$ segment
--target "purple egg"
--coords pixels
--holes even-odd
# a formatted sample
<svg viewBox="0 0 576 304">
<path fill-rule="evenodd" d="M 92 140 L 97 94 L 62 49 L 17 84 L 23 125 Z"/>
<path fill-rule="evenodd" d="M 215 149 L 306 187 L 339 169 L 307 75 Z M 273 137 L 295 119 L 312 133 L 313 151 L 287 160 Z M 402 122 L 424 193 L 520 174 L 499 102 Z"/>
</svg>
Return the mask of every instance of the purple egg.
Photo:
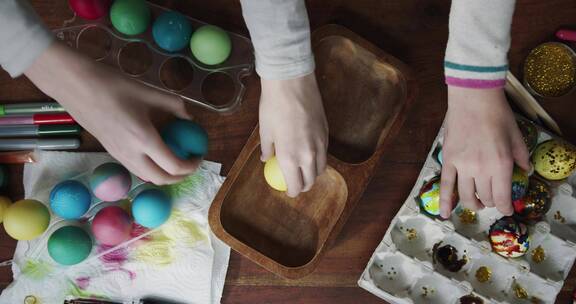
<svg viewBox="0 0 576 304">
<path fill-rule="evenodd" d="M 106 163 L 99 166 L 95 169 L 90 177 L 90 186 L 92 191 L 95 196 L 103 201 L 110 202 L 119 200 L 125 198 L 132 185 L 130 172 L 120 164 L 111 162 L 110 163 Z"/>
</svg>

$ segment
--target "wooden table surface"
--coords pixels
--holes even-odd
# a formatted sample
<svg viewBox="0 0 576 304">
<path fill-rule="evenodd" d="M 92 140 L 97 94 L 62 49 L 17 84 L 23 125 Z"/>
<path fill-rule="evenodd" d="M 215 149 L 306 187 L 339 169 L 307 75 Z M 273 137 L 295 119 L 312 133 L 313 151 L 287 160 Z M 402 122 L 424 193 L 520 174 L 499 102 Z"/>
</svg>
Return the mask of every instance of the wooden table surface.
<svg viewBox="0 0 576 304">
<path fill-rule="evenodd" d="M 356 282 L 375 248 L 382 238 L 391 220 L 404 201 L 415 181 L 443 119 L 446 108 L 446 88 L 443 82 L 442 61 L 446 42 L 450 0 L 309 0 L 307 4 L 313 29 L 330 22 L 345 26 L 406 63 L 412 68 L 419 83 L 420 94 L 410 111 L 404 126 L 391 147 L 385 154 L 375 176 L 336 242 L 320 263 L 316 271 L 306 278 L 296 281 L 280 279 L 232 251 L 222 303 L 384 303 L 376 297 L 357 287 Z M 513 29 L 513 42 L 510 54 L 512 71 L 518 75 L 521 63 L 531 48 L 542 42 L 551 40 L 558 26 L 576 24 L 576 2 L 572 0 L 518 0 Z M 244 102 L 240 110 L 231 115 L 221 116 L 199 109 L 193 109 L 195 116 L 201 124 L 207 127 L 212 143 L 208 159 L 224 163 L 224 174 L 228 171 L 256 123 L 260 81 L 254 76 L 246 80 L 248 88 Z M 191 16 L 242 34 L 247 34 L 238 1 L 216 0 L 206 1 L 175 0 L 156 2 L 179 10 Z M 44 95 L 23 77 L 13 80 L 5 73 L 0 71 L 0 102 L 45 101 Z M 576 94 L 564 98 L 541 101 L 544 107 L 560 125 L 567 139 L 576 144 L 576 121 L 573 116 L 573 100 Z M 33 5 L 51 29 L 58 27 L 69 15 L 65 0 L 33 0 Z M 21 185 L 22 171 L 21 166 L 11 166 L 9 195 L 14 199 L 22 198 L 24 192 Z M 16 244 L 0 229 L 0 260 L 11 258 Z M 558 303 L 568 303 L 575 279 L 573 271 L 558 299 Z M 91 151 L 103 150 L 94 138 L 86 133 L 82 150 Z M 12 282 L 10 268 L 0 268 L 0 288 Z"/>
</svg>

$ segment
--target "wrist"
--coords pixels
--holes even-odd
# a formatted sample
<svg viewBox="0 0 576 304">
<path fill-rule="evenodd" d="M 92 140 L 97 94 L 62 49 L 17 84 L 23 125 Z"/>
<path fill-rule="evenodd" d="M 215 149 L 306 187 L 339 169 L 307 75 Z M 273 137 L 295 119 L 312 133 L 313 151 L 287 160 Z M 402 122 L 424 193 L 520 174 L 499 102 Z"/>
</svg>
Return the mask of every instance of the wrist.
<svg viewBox="0 0 576 304">
<path fill-rule="evenodd" d="M 24 73 L 38 88 L 48 95 L 56 99 L 59 97 L 66 96 L 73 92 L 82 93 L 82 83 L 86 83 L 86 79 L 88 79 L 93 72 L 92 70 L 93 62 L 87 59 L 66 45 L 56 41 L 54 41 L 34 62 Z M 57 100 L 62 102 L 64 100 Z"/>
</svg>

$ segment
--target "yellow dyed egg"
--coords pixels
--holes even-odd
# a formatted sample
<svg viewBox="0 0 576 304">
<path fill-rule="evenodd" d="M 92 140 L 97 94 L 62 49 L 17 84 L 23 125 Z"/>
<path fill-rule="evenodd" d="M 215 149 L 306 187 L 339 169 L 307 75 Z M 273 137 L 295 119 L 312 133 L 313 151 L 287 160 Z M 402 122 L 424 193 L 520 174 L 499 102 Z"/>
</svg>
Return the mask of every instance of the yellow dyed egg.
<svg viewBox="0 0 576 304">
<path fill-rule="evenodd" d="M 264 175 L 265 179 L 270 186 L 276 190 L 281 191 L 287 191 L 287 186 L 281 170 L 276 157 L 271 157 L 265 164 L 264 171 Z"/>
<path fill-rule="evenodd" d="M 542 143 L 538 145 L 532 155 L 532 161 L 536 172 L 543 177 L 549 180 L 559 180 L 564 179 L 571 175 L 576 168 L 576 149 L 570 144 L 553 139 Z"/>
<path fill-rule="evenodd" d="M 4 227 L 8 235 L 17 240 L 31 240 L 42 234 L 48 227 L 50 219 L 50 214 L 47 207 L 39 201 L 26 199 L 15 202 L 7 209 L 4 215 Z"/>
<path fill-rule="evenodd" d="M 0 223 L 2 223 L 7 209 L 11 204 L 12 203 L 10 199 L 6 197 L 2 196 L 0 196 Z"/>
</svg>

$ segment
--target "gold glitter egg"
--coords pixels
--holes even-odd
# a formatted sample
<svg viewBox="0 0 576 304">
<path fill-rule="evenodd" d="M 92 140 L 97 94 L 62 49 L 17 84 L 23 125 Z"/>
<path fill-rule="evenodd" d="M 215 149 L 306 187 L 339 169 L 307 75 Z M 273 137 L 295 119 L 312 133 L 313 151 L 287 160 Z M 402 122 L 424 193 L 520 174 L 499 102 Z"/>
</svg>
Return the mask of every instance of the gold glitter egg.
<svg viewBox="0 0 576 304">
<path fill-rule="evenodd" d="M 538 145 L 532 155 L 532 161 L 535 171 L 543 177 L 549 180 L 561 180 L 570 176 L 576 167 L 576 149 L 570 144 L 553 139 L 542 143 Z"/>
<path fill-rule="evenodd" d="M 524 65 L 524 80 L 528 87 L 537 94 L 544 97 L 558 97 L 569 93 L 576 84 L 576 61 L 574 52 L 567 46 L 561 43 L 555 42 L 549 42 L 540 45 L 533 49 L 526 58 Z"/>
</svg>

